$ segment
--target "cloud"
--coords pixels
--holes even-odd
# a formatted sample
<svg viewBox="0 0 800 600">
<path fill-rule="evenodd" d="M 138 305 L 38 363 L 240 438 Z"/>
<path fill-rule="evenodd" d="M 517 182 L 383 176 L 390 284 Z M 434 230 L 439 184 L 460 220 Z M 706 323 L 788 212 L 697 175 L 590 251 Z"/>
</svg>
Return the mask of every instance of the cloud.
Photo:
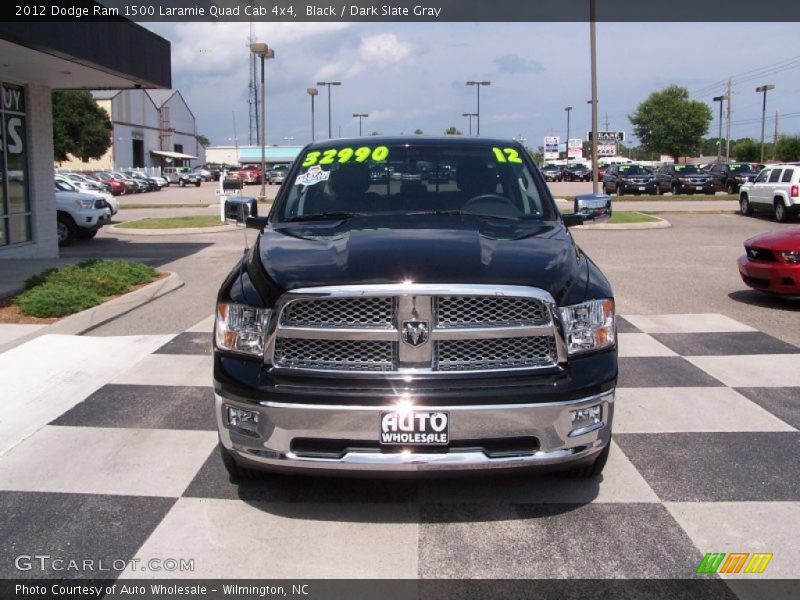
<svg viewBox="0 0 800 600">
<path fill-rule="evenodd" d="M 501 73 L 515 74 L 535 72 L 542 72 L 546 70 L 542 63 L 537 61 L 525 58 L 517 54 L 508 54 L 497 58 L 493 61 L 497 66 Z"/>
<path fill-rule="evenodd" d="M 409 44 L 400 41 L 395 33 L 383 33 L 363 38 L 362 42 L 358 51 L 358 55 L 364 62 L 382 67 L 399 64 L 404 62 L 411 56 L 411 48 Z"/>
</svg>

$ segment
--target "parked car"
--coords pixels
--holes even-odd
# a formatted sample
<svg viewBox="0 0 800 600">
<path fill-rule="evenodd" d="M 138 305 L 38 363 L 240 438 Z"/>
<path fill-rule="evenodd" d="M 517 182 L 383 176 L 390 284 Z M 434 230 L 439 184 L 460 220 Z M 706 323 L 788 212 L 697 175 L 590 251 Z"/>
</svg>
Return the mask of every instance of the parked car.
<svg viewBox="0 0 800 600">
<path fill-rule="evenodd" d="M 129 188 L 122 182 L 104 172 L 92 171 L 87 173 L 87 175 L 95 178 L 109 186 L 111 192 L 114 196 L 126 194 Z"/>
<path fill-rule="evenodd" d="M 130 176 L 126 175 L 119 171 L 109 171 L 108 173 L 116 179 L 124 184 L 128 193 L 141 193 L 147 190 L 147 184 L 139 180 L 131 178 Z"/>
<path fill-rule="evenodd" d="M 261 184 L 261 172 L 259 167 L 255 166 L 247 166 L 239 170 L 237 174 L 244 184 Z"/>
<path fill-rule="evenodd" d="M 273 165 L 273 167 L 267 171 L 267 182 L 270 184 L 280 184 L 284 182 L 285 177 L 288 170 L 289 165 L 283 164 Z"/>
<path fill-rule="evenodd" d="M 724 191 L 730 194 L 737 194 L 742 184 L 755 179 L 758 173 L 749 162 L 736 162 L 724 163 L 720 163 L 712 163 L 707 167 L 709 175 L 712 177 L 713 186 L 716 191 Z"/>
<path fill-rule="evenodd" d="M 553 163 L 547 163 L 542 166 L 541 169 L 542 172 L 545 177 L 546 181 L 562 181 L 563 177 L 562 168 L 561 166 Z"/>
<path fill-rule="evenodd" d="M 605 174 L 608 168 L 608 165 L 600 165 L 598 168 L 598 181 L 601 182 L 605 179 L 604 178 Z"/>
<path fill-rule="evenodd" d="M 603 179 L 603 192 L 606 194 L 616 193 L 621 196 L 628 192 L 637 195 L 644 193 L 647 194 L 657 194 L 657 188 L 656 180 L 652 172 L 645 167 L 635 163 L 613 165 L 608 168 Z"/>
<path fill-rule="evenodd" d="M 109 207 L 111 216 L 116 215 L 119 209 L 119 205 L 117 200 L 111 193 L 99 191 L 92 189 L 82 188 L 73 181 L 62 175 L 57 175 L 53 178 L 57 190 L 61 191 L 82 193 L 97 198 L 102 198 Z"/>
<path fill-rule="evenodd" d="M 202 166 L 197 166 L 192 170 L 199 175 L 203 181 L 210 181 L 215 180 L 210 170 Z"/>
<path fill-rule="evenodd" d="M 175 183 L 182 187 L 192 184 L 198 187 L 202 184 L 202 180 L 200 176 L 187 167 L 166 167 L 162 169 L 162 175 L 171 183 Z"/>
<path fill-rule="evenodd" d="M 609 199 L 577 197 L 576 214 L 561 216 L 543 177 L 520 142 L 461 136 L 364 137 L 310 143 L 293 165 L 268 216 L 249 218 L 247 225 L 260 230 L 253 250 L 238 260 L 218 292 L 213 345 L 214 410 L 223 462 L 233 479 L 248 477 L 251 469 L 335 473 L 425 473 L 507 469 L 562 470 L 579 477 L 594 477 L 602 471 L 609 453 L 617 369 L 613 291 L 599 268 L 576 246 L 566 227 L 610 215 Z M 389 160 L 411 172 L 416 161 L 441 159 L 454 166 L 454 185 L 438 186 L 418 181 L 395 185 L 370 185 L 371 173 Z M 318 157 L 329 151 L 352 153 L 357 147 L 366 160 L 318 164 Z"/>
<path fill-rule="evenodd" d="M 754 181 L 742 184 L 739 194 L 740 208 L 741 214 L 746 216 L 756 212 L 765 212 L 773 214 L 778 222 L 786 222 L 792 217 L 800 214 L 800 165 L 792 164 L 776 164 L 767 166 L 757 176 Z"/>
<path fill-rule="evenodd" d="M 143 173 L 136 171 L 130 170 L 132 171 L 125 171 L 122 173 L 130 178 L 145 184 L 147 187 L 146 191 L 159 191 L 161 188 L 157 180 L 153 177 L 148 176 Z"/>
<path fill-rule="evenodd" d="M 60 189 L 57 182 L 55 194 L 57 213 L 57 234 L 59 246 L 69 246 L 77 239 L 87 240 L 93 238 L 97 232 L 110 218 L 110 209 L 105 200 L 88 194 Z"/>
<path fill-rule="evenodd" d="M 83 174 L 77 173 L 67 172 L 65 173 L 58 173 L 68 179 L 81 189 L 89 189 L 98 191 L 111 193 L 111 186 L 99 180 Z"/>
<path fill-rule="evenodd" d="M 579 181 L 591 181 L 592 177 L 592 171 L 588 166 L 582 163 L 569 163 L 564 167 L 562 177 L 564 180 L 572 182 Z"/>
<path fill-rule="evenodd" d="M 800 228 L 788 228 L 753 237 L 744 242 L 745 254 L 738 259 L 738 269 L 744 283 L 754 289 L 767 293 L 779 295 L 800 296 Z"/>
<path fill-rule="evenodd" d="M 655 175 L 658 186 L 658 194 L 669 192 L 676 195 L 680 193 L 694 194 L 696 192 L 714 195 L 715 191 L 711 176 L 697 165 L 691 164 L 667 164 L 656 170 Z"/>
</svg>

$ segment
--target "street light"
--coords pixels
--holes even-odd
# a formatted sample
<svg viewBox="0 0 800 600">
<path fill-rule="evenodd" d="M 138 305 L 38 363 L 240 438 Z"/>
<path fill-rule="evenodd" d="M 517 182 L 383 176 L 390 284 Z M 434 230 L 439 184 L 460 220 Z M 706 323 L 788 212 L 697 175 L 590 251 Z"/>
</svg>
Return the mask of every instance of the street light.
<svg viewBox="0 0 800 600">
<path fill-rule="evenodd" d="M 712 98 L 713 102 L 719 102 L 719 119 L 718 148 L 717 157 L 716 161 L 719 163 L 721 160 L 721 152 L 722 144 L 721 146 L 722 134 L 723 106 L 723 102 L 726 100 L 726 95 L 721 95 Z M 763 139 L 763 127 L 762 129 L 762 141 Z"/>
<path fill-rule="evenodd" d="M 573 111 L 573 106 L 569 106 L 564 109 L 567 115 L 567 131 L 565 149 L 566 147 L 566 156 L 568 162 L 569 160 L 569 149 L 570 127 L 570 114 L 572 109 Z"/>
<path fill-rule="evenodd" d="M 775 85 L 767 84 L 756 88 L 756 93 L 763 93 L 762 112 L 761 135 L 760 163 L 764 163 L 764 146 L 765 124 L 766 101 L 767 93 L 770 90 L 775 89 Z"/>
<path fill-rule="evenodd" d="M 476 113 L 477 131 L 477 135 L 480 136 L 480 90 L 481 86 L 487 86 L 491 85 L 491 81 L 467 81 L 466 84 L 468 86 L 476 86 L 477 90 L 477 109 Z"/>
<path fill-rule="evenodd" d="M 314 99 L 318 92 L 317 88 L 307 88 L 307 93 L 311 99 L 311 132 L 312 142 L 315 141 L 315 127 L 314 104 Z"/>
<path fill-rule="evenodd" d="M 472 117 L 478 117 L 477 113 L 462 113 L 462 116 L 470 118 L 469 119 L 469 135 L 472 136 Z"/>
<path fill-rule="evenodd" d="M 596 54 L 596 7 L 595 0 L 590 0 L 590 52 L 591 74 L 591 93 L 592 115 L 592 174 L 593 194 L 598 195 L 599 181 L 597 158 L 598 147 L 597 98 L 597 77 Z"/>
<path fill-rule="evenodd" d="M 325 82 L 317 82 L 317 86 L 327 86 L 328 106 L 328 129 L 329 139 L 332 139 L 331 118 L 331 86 L 341 86 L 341 82 L 337 81 Z"/>
<path fill-rule="evenodd" d="M 352 117 L 360 119 L 359 120 L 359 137 L 363 136 L 362 135 L 362 119 L 364 118 L 368 118 L 370 114 L 362 113 L 354 113 Z"/>
<path fill-rule="evenodd" d="M 274 49 L 270 49 L 266 43 L 251 43 L 250 48 L 251 52 L 260 57 L 261 108 L 260 138 L 261 142 L 261 170 L 260 174 L 261 184 L 261 195 L 262 199 L 266 197 L 266 165 L 265 148 L 266 144 L 265 129 L 265 59 L 275 59 L 275 54 Z"/>
</svg>

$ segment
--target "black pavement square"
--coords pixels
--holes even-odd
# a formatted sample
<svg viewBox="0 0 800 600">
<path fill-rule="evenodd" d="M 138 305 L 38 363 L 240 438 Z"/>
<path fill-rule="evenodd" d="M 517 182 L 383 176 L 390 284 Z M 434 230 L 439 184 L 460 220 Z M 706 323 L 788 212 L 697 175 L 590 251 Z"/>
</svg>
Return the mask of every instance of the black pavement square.
<svg viewBox="0 0 800 600">
<path fill-rule="evenodd" d="M 800 348 L 761 332 L 720 332 L 712 334 L 704 333 L 683 333 L 651 334 L 661 343 L 682 356 L 711 356 L 762 354 L 783 354 L 800 353 Z"/>
<path fill-rule="evenodd" d="M 313 503 L 416 503 L 418 496 L 418 485 L 414 479 L 393 479 L 344 477 L 340 475 L 332 477 L 263 473 L 254 479 L 236 484 L 231 482 L 217 448 L 211 454 L 184 492 L 183 497 L 227 499 L 238 499 L 249 501 Z"/>
<path fill-rule="evenodd" d="M 55 425 L 76 426 L 195 430 L 216 430 L 213 389 L 209 387 L 129 385 L 108 384 L 98 390 L 51 423 Z"/>
<path fill-rule="evenodd" d="M 212 348 L 212 334 L 208 332 L 185 332 L 178 335 L 154 352 L 156 354 L 175 354 L 198 355 L 206 355 L 211 354 Z"/>
<path fill-rule="evenodd" d="M 773 388 L 753 387 L 751 388 L 735 388 L 737 392 L 743 395 L 794 428 L 800 429 L 800 387 L 777 387 Z"/>
<path fill-rule="evenodd" d="M 615 434 L 614 439 L 632 463 L 662 501 L 800 501 L 800 462 L 797 458 L 800 447 L 800 432 L 732 432 L 728 433 L 670 433 L 648 434 Z"/>
<path fill-rule="evenodd" d="M 421 507 L 419 542 L 419 576 L 426 578 L 476 578 L 499 579 L 524 578 L 692 578 L 703 556 L 663 505 L 655 503 L 609 503 L 605 504 L 442 505 L 424 503 Z"/>
<path fill-rule="evenodd" d="M 622 317 L 618 316 L 616 318 L 617 333 L 641 333 L 641 330 L 636 327 L 628 321 Z"/>
<path fill-rule="evenodd" d="M 0 499 L 0 578 L 116 578 L 126 565 L 119 561 L 126 561 L 135 556 L 137 551 L 173 506 L 176 499 L 145 497 L 1 491 Z M 27 562 L 19 563 L 24 570 L 17 570 L 16 557 L 22 555 L 47 555 L 53 559 L 64 559 L 63 563 L 46 562 L 44 569 L 40 568 L 41 563 L 32 561 L 32 569 L 26 570 Z M 88 570 L 68 569 L 68 560 L 90 559 L 94 561 Z"/>
<path fill-rule="evenodd" d="M 698 387 L 723 386 L 721 382 L 683 358 L 679 357 L 620 357 L 618 361 L 619 367 L 618 387 Z"/>
</svg>

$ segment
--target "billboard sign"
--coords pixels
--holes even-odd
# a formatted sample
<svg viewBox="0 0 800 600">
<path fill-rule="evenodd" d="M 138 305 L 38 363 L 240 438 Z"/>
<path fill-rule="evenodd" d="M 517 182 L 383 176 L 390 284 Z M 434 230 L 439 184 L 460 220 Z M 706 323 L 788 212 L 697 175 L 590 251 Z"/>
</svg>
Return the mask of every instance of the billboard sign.
<svg viewBox="0 0 800 600">
<path fill-rule="evenodd" d="M 625 141 L 625 133 L 617 131 L 598 131 L 598 144 L 607 144 Z M 592 132 L 588 130 L 587 135 L 587 140 L 592 142 Z"/>
<path fill-rule="evenodd" d="M 581 139 L 577 138 L 572 138 L 568 140 L 568 145 L 567 154 L 569 159 L 579 159 L 583 158 L 583 143 Z"/>
<path fill-rule="evenodd" d="M 545 136 L 544 141 L 544 160 L 557 160 L 559 157 L 559 137 L 555 136 Z"/>
<path fill-rule="evenodd" d="M 598 144 L 597 148 L 597 152 L 598 156 L 617 156 L 617 144 L 613 143 L 609 144 Z"/>
</svg>

